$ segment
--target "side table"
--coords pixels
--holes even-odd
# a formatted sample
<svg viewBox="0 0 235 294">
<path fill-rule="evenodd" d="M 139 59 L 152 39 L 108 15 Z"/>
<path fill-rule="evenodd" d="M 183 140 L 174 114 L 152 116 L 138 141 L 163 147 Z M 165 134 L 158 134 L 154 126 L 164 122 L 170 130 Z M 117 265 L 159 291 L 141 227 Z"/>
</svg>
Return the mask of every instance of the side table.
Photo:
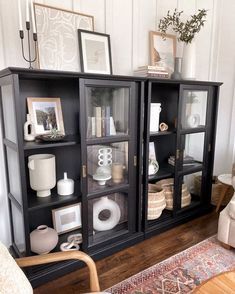
<svg viewBox="0 0 235 294">
<path fill-rule="evenodd" d="M 218 176 L 218 181 L 223 184 L 223 185 L 220 197 L 218 203 L 216 207 L 216 212 L 218 212 L 222 202 L 224 198 L 230 187 L 231 185 L 232 187 L 232 174 L 222 174 Z"/>
</svg>

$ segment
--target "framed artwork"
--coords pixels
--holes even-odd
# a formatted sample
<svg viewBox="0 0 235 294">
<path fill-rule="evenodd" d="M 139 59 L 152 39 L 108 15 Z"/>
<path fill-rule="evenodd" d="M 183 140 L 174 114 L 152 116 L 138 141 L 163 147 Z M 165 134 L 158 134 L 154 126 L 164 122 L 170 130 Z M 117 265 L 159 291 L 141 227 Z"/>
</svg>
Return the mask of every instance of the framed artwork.
<svg viewBox="0 0 235 294">
<path fill-rule="evenodd" d="M 107 74 L 112 74 L 111 46 L 110 45 L 110 36 L 106 34 L 88 31 L 79 29 L 78 31 L 79 43 L 80 56 L 81 68 L 82 72 L 90 73 Z"/>
<path fill-rule="evenodd" d="M 35 135 L 38 135 L 49 134 L 53 128 L 57 130 L 59 134 L 65 135 L 64 128 L 63 118 L 62 113 L 60 98 L 45 98 L 39 97 L 41 98 L 33 97 L 28 97 L 27 99 L 28 111 L 30 115 L 35 131 Z"/>
<path fill-rule="evenodd" d="M 42 69 L 46 69 L 70 71 L 80 71 L 78 43 L 77 36 L 77 29 L 94 30 L 94 17 L 89 15 L 79 13 L 50 6 L 34 3 L 35 20 L 38 39 L 38 53 L 39 67 Z"/>
<path fill-rule="evenodd" d="M 150 31 L 150 59 L 151 65 L 159 66 L 164 67 L 169 74 L 171 74 L 174 70 L 174 60 L 176 53 L 176 38 L 174 35 L 166 34 L 166 38 L 164 40 L 162 37 L 161 33 L 159 32 Z"/>
<path fill-rule="evenodd" d="M 76 203 L 78 204 L 74 204 L 55 209 L 52 210 L 52 216 L 54 229 L 56 230 L 58 234 L 62 234 L 82 227 L 81 218 L 81 203 Z"/>
</svg>

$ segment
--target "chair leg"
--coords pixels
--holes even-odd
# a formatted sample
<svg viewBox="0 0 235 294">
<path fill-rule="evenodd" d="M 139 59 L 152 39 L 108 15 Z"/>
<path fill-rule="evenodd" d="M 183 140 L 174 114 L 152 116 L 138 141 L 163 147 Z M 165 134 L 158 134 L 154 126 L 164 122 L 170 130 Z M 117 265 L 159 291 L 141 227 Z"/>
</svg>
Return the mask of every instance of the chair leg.
<svg viewBox="0 0 235 294">
<path fill-rule="evenodd" d="M 216 207 L 216 212 L 218 212 L 222 202 L 229 188 L 229 186 L 225 185 L 223 185 L 223 189 L 220 196 L 218 203 Z"/>
</svg>

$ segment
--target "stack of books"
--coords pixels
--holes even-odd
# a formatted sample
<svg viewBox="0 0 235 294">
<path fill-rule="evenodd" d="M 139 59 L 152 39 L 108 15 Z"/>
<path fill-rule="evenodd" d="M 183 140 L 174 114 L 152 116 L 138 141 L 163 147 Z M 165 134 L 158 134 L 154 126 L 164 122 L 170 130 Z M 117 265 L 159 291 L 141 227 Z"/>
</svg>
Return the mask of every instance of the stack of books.
<svg viewBox="0 0 235 294">
<path fill-rule="evenodd" d="M 169 74 L 163 66 L 159 66 L 148 65 L 144 66 L 138 67 L 138 69 L 134 71 L 134 75 L 139 76 L 148 77 L 165 78 L 169 78 Z"/>
<path fill-rule="evenodd" d="M 188 166 L 196 164 L 198 161 L 195 160 L 192 156 L 186 155 L 183 159 L 183 166 Z M 168 159 L 168 163 L 173 166 L 175 166 L 175 156 L 170 156 Z"/>
<path fill-rule="evenodd" d="M 96 106 L 98 107 L 94 107 L 94 116 L 92 117 L 88 117 L 87 133 L 87 137 L 102 137 L 116 135 L 116 131 L 113 118 L 110 114 L 110 106 Z"/>
</svg>

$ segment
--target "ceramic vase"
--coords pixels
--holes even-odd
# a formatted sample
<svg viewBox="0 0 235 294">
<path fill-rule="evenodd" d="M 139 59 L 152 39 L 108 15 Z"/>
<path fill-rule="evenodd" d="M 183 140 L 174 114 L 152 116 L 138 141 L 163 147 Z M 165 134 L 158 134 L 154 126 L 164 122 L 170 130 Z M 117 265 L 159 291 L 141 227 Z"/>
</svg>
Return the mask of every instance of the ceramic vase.
<svg viewBox="0 0 235 294">
<path fill-rule="evenodd" d="M 48 253 L 55 248 L 58 242 L 58 236 L 57 232 L 53 229 L 45 225 L 39 225 L 35 230 L 30 233 L 30 239 L 31 251 L 38 254 L 46 254 Z"/>
<path fill-rule="evenodd" d="M 74 181 L 72 179 L 68 179 L 67 176 L 67 172 L 64 173 L 64 178 L 58 181 L 57 184 L 57 191 L 58 195 L 62 195 L 63 196 L 68 195 L 72 195 L 74 192 Z"/>
<path fill-rule="evenodd" d="M 37 191 L 37 196 L 40 197 L 46 197 L 50 195 L 51 193 L 50 189 L 54 188 L 56 184 L 56 177 L 55 160 L 55 156 L 51 154 L 39 154 L 35 155 L 32 155 L 28 157 L 28 165 L 29 171 L 30 185 L 33 190 Z"/>
<path fill-rule="evenodd" d="M 181 76 L 182 64 L 182 58 L 178 57 L 175 57 L 174 64 L 174 71 L 171 75 L 171 79 L 178 79 L 178 80 L 182 78 Z"/>
<path fill-rule="evenodd" d="M 159 130 L 159 118 L 161 110 L 161 103 L 151 103 L 150 112 L 150 132 L 158 132 Z"/>
<path fill-rule="evenodd" d="M 27 141 L 34 141 L 35 139 L 34 130 L 34 126 L 31 120 L 30 114 L 27 114 L 27 119 L 25 123 L 24 124 L 24 140 Z"/>
<path fill-rule="evenodd" d="M 109 230 L 115 227 L 118 223 L 120 219 L 121 215 L 120 207 L 119 206 L 116 202 L 112 200 L 107 197 L 102 197 L 102 198 L 94 203 L 93 208 L 93 228 L 98 231 L 104 231 Z M 99 217 L 102 211 L 105 211 L 103 210 L 108 210 L 110 214 L 109 213 L 109 217 L 105 220 L 101 220 Z"/>
<path fill-rule="evenodd" d="M 185 79 L 195 79 L 196 58 L 196 46 L 195 41 L 191 41 L 193 42 L 187 44 L 185 43 L 184 42 L 183 52 L 182 71 L 182 78 Z"/>
</svg>

